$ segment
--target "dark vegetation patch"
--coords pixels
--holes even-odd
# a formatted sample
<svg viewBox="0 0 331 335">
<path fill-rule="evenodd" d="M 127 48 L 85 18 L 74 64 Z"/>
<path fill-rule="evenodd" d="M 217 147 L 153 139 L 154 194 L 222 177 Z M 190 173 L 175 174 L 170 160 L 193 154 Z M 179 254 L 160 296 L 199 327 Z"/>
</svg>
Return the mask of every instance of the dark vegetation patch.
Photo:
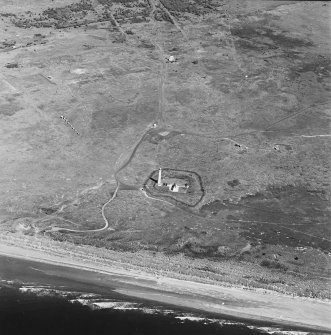
<svg viewBox="0 0 331 335">
<path fill-rule="evenodd" d="M 44 207 L 41 207 L 40 210 L 41 213 L 48 215 L 55 214 L 53 213 L 57 212 L 57 209 Z"/>
<path fill-rule="evenodd" d="M 0 115 L 11 116 L 12 116 L 17 112 L 21 110 L 22 110 L 22 108 L 19 103 L 15 102 L 10 102 L 12 103 L 8 103 L 0 104 Z"/>
<path fill-rule="evenodd" d="M 252 41 L 246 40 L 241 40 L 240 42 L 236 42 L 236 47 L 238 44 L 241 48 L 248 49 L 254 51 L 260 51 L 267 47 L 262 43 L 257 43 Z"/>
<path fill-rule="evenodd" d="M 11 48 L 16 45 L 16 41 L 12 40 L 5 40 L 1 42 L 0 43 L 0 49 L 4 49 Z"/>
<path fill-rule="evenodd" d="M 232 187 L 234 187 L 240 185 L 240 183 L 238 179 L 233 179 L 235 180 L 229 181 L 228 180 L 227 184 Z"/>
<path fill-rule="evenodd" d="M 183 253 L 188 256 L 196 258 L 215 258 L 224 260 L 227 259 L 231 259 L 237 255 L 235 251 L 237 244 L 233 240 L 233 234 L 230 240 L 227 232 L 223 232 L 222 235 L 221 242 L 219 237 L 211 235 L 209 229 L 204 230 L 194 229 L 193 230 L 186 226 L 181 229 L 176 229 L 174 233 L 169 233 L 163 236 L 160 246 L 164 252 L 171 254 Z"/>
<path fill-rule="evenodd" d="M 330 233 L 329 223 L 331 218 L 331 214 L 328 208 L 328 201 L 324 195 L 312 193 L 303 187 L 286 186 L 284 187 L 271 187 L 264 192 L 242 198 L 236 206 L 241 213 L 236 217 L 243 222 L 241 227 L 244 231 L 240 234 L 248 239 L 266 243 L 293 246 L 308 246 L 328 251 L 331 251 L 331 243 L 329 239 Z"/>
<path fill-rule="evenodd" d="M 135 3 L 136 2 L 138 1 L 135 0 L 111 0 L 110 2 L 121 4 L 126 5 L 131 5 Z"/>
<path fill-rule="evenodd" d="M 126 38 L 124 34 L 117 34 L 119 35 L 115 36 L 114 41 L 113 39 L 112 43 L 124 43 L 126 40 Z"/>
<path fill-rule="evenodd" d="M 38 33 L 36 34 L 34 34 L 34 40 L 38 40 L 46 38 L 46 35 L 45 35 Z"/>
<path fill-rule="evenodd" d="M 110 6 L 112 4 L 112 0 L 97 0 L 98 3 L 105 6 Z"/>
<path fill-rule="evenodd" d="M 160 21 L 164 21 L 169 22 L 173 24 L 174 24 L 173 20 L 172 19 L 165 11 L 158 8 L 157 8 L 154 13 L 154 16 L 155 20 Z"/>
<path fill-rule="evenodd" d="M 227 200 L 222 201 L 220 200 L 215 200 L 211 202 L 202 206 L 201 205 L 200 212 L 203 214 L 208 214 L 217 215 L 220 211 L 225 210 L 235 210 L 236 208 L 236 204 L 233 204 L 231 203 Z"/>
<path fill-rule="evenodd" d="M 163 5 L 165 7 L 170 11 L 185 12 L 191 12 L 197 9 L 187 0 L 160 0 L 160 1 Z"/>
<path fill-rule="evenodd" d="M 198 241 L 192 241 L 194 242 L 189 242 L 185 243 L 181 249 L 179 251 L 184 253 L 188 256 L 195 257 L 195 258 L 200 257 L 204 258 L 207 257 L 212 257 L 219 256 L 218 250 L 217 246 L 203 245 L 197 242 Z"/>
<path fill-rule="evenodd" d="M 289 76 L 288 76 L 290 80 L 295 80 L 299 78 L 303 73 L 311 72 L 315 74 L 318 82 L 322 82 L 325 78 L 329 78 L 330 76 L 331 66 L 331 62 L 330 58 L 320 55 L 314 59 L 309 61 L 305 60 L 302 61 L 300 65 L 297 65 L 289 68 Z"/>
<path fill-rule="evenodd" d="M 72 18 L 73 13 L 80 13 L 84 11 L 88 11 L 93 10 L 93 7 L 90 1 L 91 0 L 81 0 L 80 2 L 68 5 L 64 7 L 53 8 L 49 8 L 41 13 L 41 14 L 49 19 L 53 19 L 59 21 L 63 21 Z"/>
<path fill-rule="evenodd" d="M 128 0 L 98 0 L 99 4 L 101 4 L 103 8 L 97 12 L 94 8 L 91 0 L 81 0 L 80 2 L 61 7 L 52 7 L 48 8 L 38 15 L 30 12 L 20 16 L 11 18 L 12 23 L 16 26 L 22 28 L 26 28 L 35 27 L 39 28 L 44 27 L 54 27 L 58 29 L 71 27 L 75 28 L 86 25 L 104 21 L 110 21 L 115 28 L 116 24 L 112 17 L 120 24 L 127 23 L 139 23 L 148 21 L 150 18 L 151 8 L 148 1 Z M 195 0 L 193 4 L 188 1 L 167 0 L 163 0 L 164 6 L 174 13 L 180 14 L 185 12 L 198 15 L 208 12 L 214 9 L 207 1 L 201 0 Z M 156 20 L 174 23 L 171 17 L 159 6 L 154 12 L 154 16 Z M 115 2 L 116 7 L 112 6 Z M 87 20 L 87 14 L 89 17 Z"/>
<path fill-rule="evenodd" d="M 80 2 L 61 7 L 55 7 L 46 9 L 42 13 L 33 15 L 17 17 L 12 19 L 12 23 L 17 27 L 23 28 L 38 27 L 36 28 L 47 27 L 51 27 L 60 28 L 74 26 L 82 23 L 81 20 L 85 18 L 86 15 L 94 10 L 90 0 L 81 0 Z"/>
<path fill-rule="evenodd" d="M 290 50 L 294 49 L 298 47 L 309 47 L 313 46 L 313 42 L 294 37 L 288 36 L 283 32 L 278 32 L 272 29 L 267 27 L 265 19 L 256 23 L 245 23 L 239 26 L 233 27 L 231 29 L 231 34 L 239 39 L 236 43 L 238 46 L 244 49 L 250 49 L 254 51 L 266 49 L 279 49 Z"/>
<path fill-rule="evenodd" d="M 10 13 L 0 13 L 0 17 L 16 17 L 16 14 Z"/>
<path fill-rule="evenodd" d="M 286 271 L 288 269 L 286 265 L 281 263 L 282 262 L 267 259 L 263 259 L 260 263 L 261 266 L 273 269 L 281 270 Z"/>
<path fill-rule="evenodd" d="M 128 112 L 120 108 L 116 108 L 111 111 L 108 109 L 100 106 L 100 108 L 96 108 L 92 115 L 92 121 L 90 125 L 92 131 L 106 131 L 113 128 L 120 128 L 124 126 L 127 122 L 129 118 Z"/>
<path fill-rule="evenodd" d="M 141 42 L 138 46 L 138 47 L 143 48 L 149 49 L 151 50 L 155 49 L 155 45 L 150 42 L 150 41 L 142 39 L 140 39 L 140 43 Z"/>
<path fill-rule="evenodd" d="M 150 13 L 150 8 L 148 7 L 141 7 L 127 8 L 119 7 L 114 10 L 114 14 L 113 14 L 116 20 L 120 23 L 138 23 L 147 21 L 147 19 Z"/>
<path fill-rule="evenodd" d="M 113 17 L 120 23 L 132 23 L 145 22 L 149 16 L 150 12 L 150 8 L 146 2 L 134 1 L 122 1 L 117 3 L 121 4 L 116 8 L 112 8 L 113 1 L 99 1 L 103 7 L 97 12 L 94 8 L 91 0 L 81 0 L 80 2 L 61 7 L 51 7 L 38 14 L 31 14 L 13 18 L 12 22 L 15 26 L 23 28 L 35 27 L 39 28 L 44 27 L 55 27 L 56 29 L 67 28 L 74 28 L 100 22 L 107 21 L 111 22 L 114 27 L 116 27 L 116 23 L 113 18 Z"/>
<path fill-rule="evenodd" d="M 286 186 L 284 187 L 270 187 L 265 191 L 244 197 L 238 203 L 216 200 L 201 207 L 200 212 L 204 214 L 216 215 L 221 211 L 226 210 L 230 212 L 226 219 L 229 224 L 239 223 L 242 229 L 241 236 L 250 241 L 278 245 L 309 247 L 318 248 L 325 251 L 331 251 L 331 242 L 329 236 L 331 236 L 329 223 L 331 219 L 331 213 L 328 207 L 329 202 L 323 192 L 319 193 L 311 192 L 307 189 L 303 187 Z"/>
<path fill-rule="evenodd" d="M 288 130 L 292 130 L 294 133 L 299 131 L 308 130 L 312 133 L 320 133 L 324 134 L 329 132 L 330 128 L 330 118 L 327 111 L 324 112 L 322 105 L 319 111 L 318 103 L 315 108 L 307 109 L 307 112 L 304 112 L 304 108 L 302 108 L 303 113 L 299 117 L 295 118 L 293 126 L 288 125 L 286 128 L 286 122 L 284 128 Z M 281 125 L 276 125 L 273 129 L 281 128 Z"/>
<path fill-rule="evenodd" d="M 12 63 L 9 63 L 4 66 L 7 68 L 18 68 L 19 66 L 20 65 L 16 62 Z"/>
<path fill-rule="evenodd" d="M 216 9 L 213 7 L 210 0 L 195 0 L 191 1 L 187 0 L 160 0 L 164 7 L 175 14 L 188 13 L 193 14 L 198 16 L 201 15 L 208 13 Z"/>
</svg>

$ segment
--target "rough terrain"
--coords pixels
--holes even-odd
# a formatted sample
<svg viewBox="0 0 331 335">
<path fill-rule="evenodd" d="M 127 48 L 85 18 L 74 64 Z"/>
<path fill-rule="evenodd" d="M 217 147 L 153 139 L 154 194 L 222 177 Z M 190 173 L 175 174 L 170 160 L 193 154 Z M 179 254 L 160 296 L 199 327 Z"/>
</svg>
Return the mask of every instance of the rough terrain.
<svg viewBox="0 0 331 335">
<path fill-rule="evenodd" d="M 40 237 L 113 250 L 136 252 L 143 250 L 182 258 L 183 263 L 197 260 L 216 263 L 231 262 L 241 268 L 255 270 L 225 274 L 227 282 L 248 283 L 253 287 L 265 287 L 311 297 L 330 298 L 330 104 L 330 4 L 323 1 L 233 1 L 119 0 L 45 1 L 29 0 L 22 6 L 19 0 L 0 0 L 0 234 L 8 238 Z M 142 189 L 145 181 L 158 167 L 196 172 L 200 177 L 205 195 L 193 209 L 149 197 Z M 167 62 L 170 55 L 175 56 L 176 62 Z"/>
</svg>

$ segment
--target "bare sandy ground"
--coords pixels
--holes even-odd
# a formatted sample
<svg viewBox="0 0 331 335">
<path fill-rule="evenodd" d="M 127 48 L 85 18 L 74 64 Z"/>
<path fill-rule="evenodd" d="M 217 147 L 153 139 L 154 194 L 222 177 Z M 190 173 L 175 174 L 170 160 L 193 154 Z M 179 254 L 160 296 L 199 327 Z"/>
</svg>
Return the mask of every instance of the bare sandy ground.
<svg viewBox="0 0 331 335">
<path fill-rule="evenodd" d="M 269 291 L 255 289 L 251 290 L 235 287 L 225 287 L 218 285 L 207 284 L 155 275 L 135 269 L 125 268 L 120 265 L 107 266 L 99 261 L 83 260 L 78 257 L 66 256 L 62 254 L 44 252 L 24 247 L 9 245 L 0 240 L 0 254 L 12 257 L 52 264 L 72 267 L 77 269 L 97 272 L 107 275 L 115 286 L 117 292 L 127 295 L 180 306 L 226 315 L 257 320 L 270 321 L 282 324 L 305 327 L 325 331 L 331 331 L 330 317 L 331 313 L 331 302 L 282 295 Z"/>
</svg>

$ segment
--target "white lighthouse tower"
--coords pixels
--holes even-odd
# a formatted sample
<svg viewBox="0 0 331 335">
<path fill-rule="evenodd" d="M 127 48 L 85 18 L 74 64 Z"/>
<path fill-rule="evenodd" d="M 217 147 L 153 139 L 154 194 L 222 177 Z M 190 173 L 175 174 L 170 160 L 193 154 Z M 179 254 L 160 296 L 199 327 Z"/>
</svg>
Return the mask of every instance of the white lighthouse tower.
<svg viewBox="0 0 331 335">
<path fill-rule="evenodd" d="M 163 169 L 159 168 L 158 179 L 158 184 L 156 185 L 161 186 L 162 186 L 162 170 Z"/>
</svg>

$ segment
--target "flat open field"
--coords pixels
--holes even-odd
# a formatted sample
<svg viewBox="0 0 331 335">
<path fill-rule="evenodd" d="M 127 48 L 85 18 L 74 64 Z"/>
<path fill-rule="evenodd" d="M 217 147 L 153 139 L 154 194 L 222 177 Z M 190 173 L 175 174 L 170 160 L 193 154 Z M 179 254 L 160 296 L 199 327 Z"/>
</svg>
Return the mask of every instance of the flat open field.
<svg viewBox="0 0 331 335">
<path fill-rule="evenodd" d="M 0 234 L 15 237 L 33 236 L 109 249 L 136 252 L 145 251 L 183 257 L 183 261 L 204 260 L 216 263 L 229 262 L 254 271 L 225 274 L 226 280 L 247 283 L 254 287 L 266 287 L 310 297 L 330 298 L 330 115 L 330 5 L 327 1 L 139 0 L 54 0 L 27 0 L 0 0 Z M 143 188 L 145 181 L 160 168 L 195 172 L 201 179 L 204 196 L 193 208 L 186 208 L 147 194 Z M 167 61 L 173 55 L 176 62 Z M 212 275 L 212 268 L 204 269 Z"/>
</svg>

